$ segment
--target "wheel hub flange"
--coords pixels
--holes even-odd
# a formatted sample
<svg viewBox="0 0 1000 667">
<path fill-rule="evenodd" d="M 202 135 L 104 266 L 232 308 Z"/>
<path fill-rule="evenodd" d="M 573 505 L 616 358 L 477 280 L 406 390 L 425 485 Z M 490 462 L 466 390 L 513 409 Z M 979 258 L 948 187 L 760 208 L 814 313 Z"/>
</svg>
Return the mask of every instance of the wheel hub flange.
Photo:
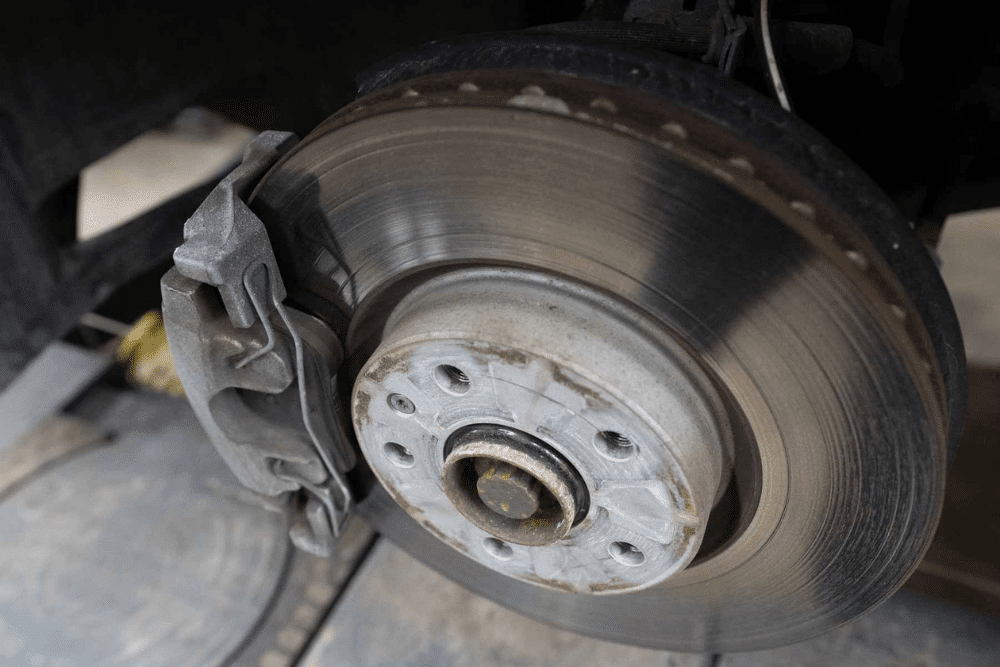
<svg viewBox="0 0 1000 667">
<path fill-rule="evenodd" d="M 383 342 L 359 375 L 352 402 L 356 433 L 375 474 L 403 508 L 445 542 L 496 570 L 543 586 L 576 592 L 608 593 L 642 589 L 665 579 L 685 567 L 697 553 L 709 512 L 730 473 L 733 446 L 710 380 L 676 342 L 620 303 L 569 281 L 518 269 L 463 269 L 437 278 L 416 289 L 396 307 L 386 326 Z"/>
</svg>

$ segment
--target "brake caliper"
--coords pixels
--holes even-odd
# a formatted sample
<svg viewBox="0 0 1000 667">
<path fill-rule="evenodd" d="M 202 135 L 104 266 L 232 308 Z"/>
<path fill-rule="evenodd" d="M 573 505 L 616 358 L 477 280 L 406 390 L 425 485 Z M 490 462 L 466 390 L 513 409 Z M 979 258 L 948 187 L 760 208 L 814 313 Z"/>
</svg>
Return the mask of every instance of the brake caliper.
<svg viewBox="0 0 1000 667">
<path fill-rule="evenodd" d="M 242 483 L 261 494 L 287 497 L 295 510 L 290 533 L 295 546 L 319 555 L 329 555 L 352 507 L 352 497 L 344 474 L 357 463 L 338 412 L 335 376 L 344 354 L 339 339 L 324 323 L 283 303 L 286 291 L 266 229 L 245 199 L 270 167 L 298 141 L 293 133 L 263 132 L 248 145 L 241 164 L 220 183 L 184 226 L 184 242 L 174 253 L 175 267 L 162 278 L 163 312 L 169 342 L 188 400 L 216 448 Z"/>
</svg>

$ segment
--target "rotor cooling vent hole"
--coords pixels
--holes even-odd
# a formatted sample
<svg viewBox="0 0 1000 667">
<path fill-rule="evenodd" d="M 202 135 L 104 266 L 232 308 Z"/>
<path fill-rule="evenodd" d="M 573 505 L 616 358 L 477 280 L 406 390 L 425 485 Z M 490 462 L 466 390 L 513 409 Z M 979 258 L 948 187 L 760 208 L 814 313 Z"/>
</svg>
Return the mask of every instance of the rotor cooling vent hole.
<svg viewBox="0 0 1000 667">
<path fill-rule="evenodd" d="M 633 442 L 626 436 L 620 433 L 613 431 L 601 431 L 595 435 L 595 445 L 600 453 L 606 457 L 616 461 L 624 461 L 630 458 L 636 454 L 637 449 Z"/>
<path fill-rule="evenodd" d="M 383 447 L 383 453 L 395 466 L 402 468 L 409 468 L 413 466 L 415 462 L 415 458 L 407 448 L 400 444 L 393 442 L 388 442 Z"/>
<path fill-rule="evenodd" d="M 513 557 L 513 549 L 506 543 L 496 538 L 489 537 L 484 540 L 484 547 L 490 555 L 499 560 L 508 560 Z"/>
<path fill-rule="evenodd" d="M 467 374 L 457 367 L 450 365 L 439 365 L 435 371 L 435 378 L 440 387 L 451 394 L 460 395 L 466 394 L 472 385 Z"/>
<path fill-rule="evenodd" d="M 615 541 L 610 544 L 608 550 L 611 556 L 619 563 L 626 566 L 633 567 L 641 565 L 646 560 L 643 552 L 633 545 L 627 542 L 621 541 Z"/>
</svg>

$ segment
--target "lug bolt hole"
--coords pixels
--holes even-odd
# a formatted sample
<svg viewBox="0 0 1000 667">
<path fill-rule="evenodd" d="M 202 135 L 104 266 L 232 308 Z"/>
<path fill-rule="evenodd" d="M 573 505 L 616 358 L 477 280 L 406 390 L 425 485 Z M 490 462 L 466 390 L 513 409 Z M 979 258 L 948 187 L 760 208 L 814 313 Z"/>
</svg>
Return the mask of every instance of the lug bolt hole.
<svg viewBox="0 0 1000 667">
<path fill-rule="evenodd" d="M 630 543 L 621 541 L 615 541 L 610 544 L 608 550 L 610 555 L 619 563 L 626 566 L 633 567 L 641 565 L 645 560 L 645 556 L 642 551 Z"/>
<path fill-rule="evenodd" d="M 409 415 L 415 413 L 415 406 L 411 400 L 401 394 L 393 393 L 388 398 L 388 405 L 397 413 L 403 415 Z"/>
<path fill-rule="evenodd" d="M 637 449 L 630 439 L 620 433 L 613 431 L 602 431 L 596 434 L 594 442 L 599 452 L 604 456 L 613 460 L 620 461 L 624 461 L 630 458 L 636 454 Z"/>
<path fill-rule="evenodd" d="M 411 452 L 404 446 L 394 442 L 388 442 L 383 447 L 383 453 L 395 466 L 402 468 L 411 468 L 415 463 L 415 459 Z"/>
<path fill-rule="evenodd" d="M 450 393 L 457 395 L 462 395 L 467 393 L 471 386 L 470 380 L 466 373 L 457 367 L 450 365 L 439 365 L 434 372 L 435 379 L 441 388 Z"/>
<path fill-rule="evenodd" d="M 484 547 L 489 554 L 498 560 L 505 561 L 513 558 L 513 549 L 506 543 L 496 538 L 489 537 L 484 540 Z"/>
</svg>

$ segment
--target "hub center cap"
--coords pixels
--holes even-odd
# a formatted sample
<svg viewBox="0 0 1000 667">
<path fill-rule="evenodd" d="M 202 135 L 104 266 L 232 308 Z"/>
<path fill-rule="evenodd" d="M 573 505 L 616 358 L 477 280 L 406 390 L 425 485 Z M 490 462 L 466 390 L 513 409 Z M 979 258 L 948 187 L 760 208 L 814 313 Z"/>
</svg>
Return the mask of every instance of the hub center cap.
<svg viewBox="0 0 1000 667">
<path fill-rule="evenodd" d="M 355 431 L 368 462 L 387 492 L 426 528 L 454 548 L 500 572 L 541 586 L 591 594 L 616 593 L 648 587 L 683 569 L 697 554 L 711 507 L 728 480 L 733 452 L 724 410 L 710 380 L 680 345 L 637 312 L 585 287 L 552 277 L 518 269 L 465 269 L 434 278 L 411 292 L 391 313 L 380 346 L 359 374 L 351 402 Z"/>
</svg>

